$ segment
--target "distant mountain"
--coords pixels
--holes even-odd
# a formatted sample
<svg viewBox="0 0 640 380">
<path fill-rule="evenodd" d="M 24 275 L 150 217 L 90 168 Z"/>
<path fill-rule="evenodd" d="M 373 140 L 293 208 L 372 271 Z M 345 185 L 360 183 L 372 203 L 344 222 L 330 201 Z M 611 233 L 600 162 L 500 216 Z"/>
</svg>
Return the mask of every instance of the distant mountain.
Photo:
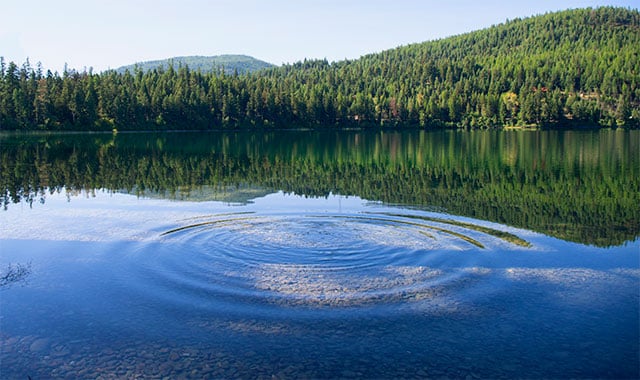
<svg viewBox="0 0 640 380">
<path fill-rule="evenodd" d="M 172 65 L 176 69 L 181 66 L 188 66 L 190 70 L 204 73 L 208 73 L 224 69 L 225 73 L 232 74 L 236 71 L 241 74 L 260 70 L 275 66 L 271 64 L 246 55 L 220 55 L 218 56 L 193 56 L 175 57 L 161 60 L 147 61 L 121 67 L 115 70 L 119 73 L 123 73 L 127 70 L 133 72 L 137 66 L 145 72 L 162 67 L 165 69 Z"/>
</svg>

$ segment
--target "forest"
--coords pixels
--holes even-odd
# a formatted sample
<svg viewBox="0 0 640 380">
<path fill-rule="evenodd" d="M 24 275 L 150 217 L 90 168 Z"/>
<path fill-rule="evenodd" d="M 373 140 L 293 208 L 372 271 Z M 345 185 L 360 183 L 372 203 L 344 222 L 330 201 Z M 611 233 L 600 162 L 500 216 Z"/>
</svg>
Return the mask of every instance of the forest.
<svg viewBox="0 0 640 380">
<path fill-rule="evenodd" d="M 52 131 L 218 129 L 238 128 L 419 127 L 425 128 L 578 127 L 592 126 L 636 128 L 640 126 L 640 11 L 624 8 L 602 7 L 563 11 L 508 21 L 485 29 L 443 39 L 409 45 L 346 61 L 308 60 L 249 73 L 204 72 L 182 65 L 145 71 L 139 68 L 122 73 L 112 70 L 98 73 L 65 69 L 61 74 L 27 62 L 20 65 L 0 60 L 0 130 L 48 130 Z"/>
</svg>

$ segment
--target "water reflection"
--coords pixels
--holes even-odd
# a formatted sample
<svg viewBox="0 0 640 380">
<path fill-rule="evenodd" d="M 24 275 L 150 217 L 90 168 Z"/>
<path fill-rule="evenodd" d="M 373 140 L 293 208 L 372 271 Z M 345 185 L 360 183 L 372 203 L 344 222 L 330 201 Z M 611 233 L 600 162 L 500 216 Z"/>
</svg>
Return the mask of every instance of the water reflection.
<svg viewBox="0 0 640 380">
<path fill-rule="evenodd" d="M 7 288 L 15 284 L 24 283 L 27 279 L 27 278 L 31 273 L 31 262 L 23 264 L 21 263 L 11 264 L 7 265 L 4 269 L 0 271 L 0 288 Z"/>
<path fill-rule="evenodd" d="M 0 352 L 5 378 L 319 378 L 637 378 L 639 333 L 637 321 L 640 272 L 637 266 L 638 241 L 615 249 L 589 247 L 498 224 L 434 212 L 395 207 L 351 197 L 311 198 L 275 193 L 242 205 L 217 202 L 172 202 L 98 190 L 67 201 L 65 194 L 48 194 L 45 207 L 10 207 L 4 214 L 12 219 L 1 231 L 3 249 L 0 264 L 33 260 L 35 270 L 27 285 L 2 289 L 2 329 L 0 333 Z M 32 228 L 34 214 L 47 232 Z"/>
<path fill-rule="evenodd" d="M 328 132 L 208 133 L 150 134 L 0 135 L 0 173 L 2 200 L 5 210 L 14 202 L 27 202 L 31 207 L 45 200 L 47 192 L 65 191 L 70 194 L 82 190 L 106 189 L 154 197 L 246 203 L 255 197 L 279 190 L 309 196 L 326 196 L 330 194 L 354 195 L 367 199 L 425 209 L 438 209 L 450 213 L 537 231 L 566 240 L 601 246 L 619 245 L 640 235 L 640 131 L 604 131 L 541 131 L 534 132 L 494 131 Z"/>
</svg>

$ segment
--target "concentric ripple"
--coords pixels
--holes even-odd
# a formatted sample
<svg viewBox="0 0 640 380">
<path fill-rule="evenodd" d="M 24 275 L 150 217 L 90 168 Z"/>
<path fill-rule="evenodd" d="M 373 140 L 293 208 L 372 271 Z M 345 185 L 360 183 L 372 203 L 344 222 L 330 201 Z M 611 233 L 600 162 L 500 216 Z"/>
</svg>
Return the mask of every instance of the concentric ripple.
<svg viewBox="0 0 640 380">
<path fill-rule="evenodd" d="M 441 311 L 457 307 L 456 296 L 470 288 L 486 274 L 482 269 L 468 266 L 442 265 L 458 252 L 473 256 L 497 247 L 527 247 L 529 243 L 510 233 L 471 223 L 423 215 L 380 212 L 334 213 L 279 213 L 237 212 L 202 216 L 179 221 L 160 235 L 160 243 L 156 250 L 158 283 L 164 294 L 174 292 L 177 298 L 197 297 L 196 304 L 205 304 L 212 299 L 235 306 L 239 304 L 320 307 L 343 307 L 420 302 L 422 306 Z"/>
</svg>

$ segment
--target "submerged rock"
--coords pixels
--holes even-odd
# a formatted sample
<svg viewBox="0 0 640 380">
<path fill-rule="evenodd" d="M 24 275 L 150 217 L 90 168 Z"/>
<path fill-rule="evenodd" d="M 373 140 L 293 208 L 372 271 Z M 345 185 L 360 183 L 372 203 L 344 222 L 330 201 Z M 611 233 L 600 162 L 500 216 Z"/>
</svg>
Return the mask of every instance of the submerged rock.
<svg viewBox="0 0 640 380">
<path fill-rule="evenodd" d="M 45 350 L 49 345 L 50 340 L 47 338 L 42 338 L 35 340 L 30 346 L 30 351 L 33 352 L 39 352 Z"/>
</svg>

